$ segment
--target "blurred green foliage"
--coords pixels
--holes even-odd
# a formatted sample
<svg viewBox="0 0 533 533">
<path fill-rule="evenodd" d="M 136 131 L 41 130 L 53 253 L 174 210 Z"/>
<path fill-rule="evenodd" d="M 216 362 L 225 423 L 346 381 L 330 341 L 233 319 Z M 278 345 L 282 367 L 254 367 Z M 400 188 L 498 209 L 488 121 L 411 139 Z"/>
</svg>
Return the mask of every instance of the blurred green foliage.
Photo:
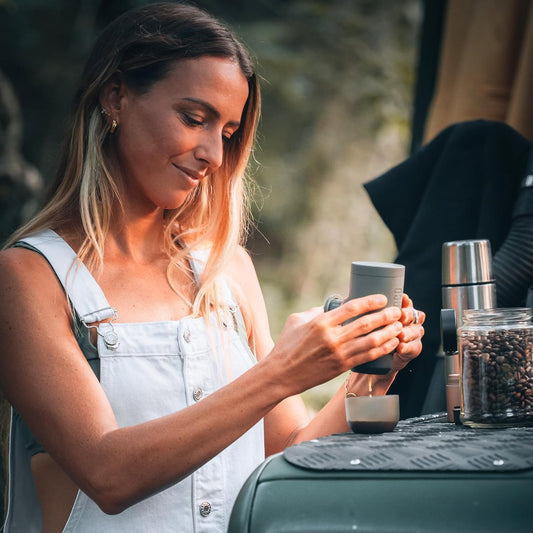
<svg viewBox="0 0 533 533">
<path fill-rule="evenodd" d="M 374 211 L 361 185 L 407 157 L 421 6 L 421 0 L 199 0 L 195 3 L 224 20 L 243 40 L 253 55 L 262 80 L 263 108 L 258 144 L 250 170 L 259 187 L 254 210 L 256 226 L 248 242 L 262 283 L 275 339 L 290 312 L 321 304 L 330 292 L 346 293 L 351 260 L 393 260 L 395 252 L 393 240 Z M 140 0 L 0 0 L 0 69 L 12 82 L 22 110 L 24 130 L 22 154 L 48 180 L 54 171 L 72 93 L 93 40 L 104 25 L 127 8 L 146 3 Z M 323 402 L 322 393 L 316 392 L 317 406 Z"/>
</svg>

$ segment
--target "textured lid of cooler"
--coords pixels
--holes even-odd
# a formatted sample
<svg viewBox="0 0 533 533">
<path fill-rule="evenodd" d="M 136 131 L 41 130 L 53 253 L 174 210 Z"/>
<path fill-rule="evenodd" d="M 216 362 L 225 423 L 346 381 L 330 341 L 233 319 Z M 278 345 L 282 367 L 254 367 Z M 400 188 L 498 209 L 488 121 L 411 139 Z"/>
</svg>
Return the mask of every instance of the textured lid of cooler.
<svg viewBox="0 0 533 533">
<path fill-rule="evenodd" d="M 286 460 L 299 467 L 315 470 L 407 471 L 504 471 L 521 470 L 533 468 L 533 427 L 521 427 L 501 429 L 473 429 L 446 422 L 445 414 L 435 415 L 400 421 L 394 431 L 386 433 L 369 435 L 349 433 L 340 434 L 309 441 L 287 448 L 283 454 Z"/>
</svg>

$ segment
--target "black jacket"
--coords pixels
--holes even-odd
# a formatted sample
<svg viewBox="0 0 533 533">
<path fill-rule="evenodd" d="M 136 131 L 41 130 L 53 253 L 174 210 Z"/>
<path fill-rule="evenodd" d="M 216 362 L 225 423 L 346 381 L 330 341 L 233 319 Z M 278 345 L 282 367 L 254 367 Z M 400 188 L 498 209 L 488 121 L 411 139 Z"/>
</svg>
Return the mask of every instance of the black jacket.
<svg viewBox="0 0 533 533">
<path fill-rule="evenodd" d="M 490 240 L 493 254 L 497 252 L 510 232 L 516 200 L 524 174 L 530 146 L 530 142 L 503 122 L 475 121 L 457 124 L 447 128 L 431 142 L 405 161 L 379 177 L 365 184 L 365 188 L 378 212 L 394 236 L 398 251 L 395 262 L 406 265 L 405 291 L 413 300 L 416 307 L 427 312 L 423 353 L 399 374 L 390 392 L 400 394 L 401 414 L 403 418 L 420 415 L 434 369 L 440 341 L 441 277 L 441 251 L 443 242 L 481 238 Z M 531 268 L 528 282 L 521 293 L 524 298 L 531 279 Z M 533 233 L 528 247 L 533 251 Z M 524 302 L 511 302 L 513 306 Z M 444 375 L 441 387 L 444 391 Z"/>
</svg>

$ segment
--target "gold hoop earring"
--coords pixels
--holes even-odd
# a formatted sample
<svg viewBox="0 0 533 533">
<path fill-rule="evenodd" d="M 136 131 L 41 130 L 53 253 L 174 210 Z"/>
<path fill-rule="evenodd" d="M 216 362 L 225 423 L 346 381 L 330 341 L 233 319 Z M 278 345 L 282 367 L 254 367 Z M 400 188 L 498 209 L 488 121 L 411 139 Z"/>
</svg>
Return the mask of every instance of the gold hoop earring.
<svg viewBox="0 0 533 533">
<path fill-rule="evenodd" d="M 110 134 L 114 134 L 118 126 L 117 120 L 113 119 L 110 127 Z"/>
</svg>

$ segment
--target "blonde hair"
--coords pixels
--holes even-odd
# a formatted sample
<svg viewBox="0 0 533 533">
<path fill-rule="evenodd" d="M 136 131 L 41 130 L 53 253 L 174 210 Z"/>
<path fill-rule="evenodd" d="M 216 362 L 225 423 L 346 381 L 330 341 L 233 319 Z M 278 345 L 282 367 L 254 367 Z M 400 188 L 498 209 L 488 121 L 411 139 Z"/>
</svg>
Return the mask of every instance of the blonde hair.
<svg viewBox="0 0 533 533">
<path fill-rule="evenodd" d="M 106 119 L 100 112 L 99 95 L 104 86 L 118 75 L 128 87 L 141 94 L 149 90 L 152 85 L 165 77 L 175 61 L 204 56 L 224 57 L 236 61 L 248 82 L 249 93 L 239 129 L 226 144 L 222 166 L 210 178 L 202 181 L 180 208 L 166 212 L 165 245 L 169 257 L 168 276 L 170 282 L 174 268 L 190 261 L 195 250 L 206 248 L 211 250 L 192 305 L 193 314 L 206 317 L 212 309 L 224 307 L 219 297 L 218 282 L 221 272 L 238 244 L 243 242 L 249 221 L 245 170 L 253 148 L 260 110 L 260 93 L 258 81 L 249 56 L 242 45 L 223 24 L 200 9 L 183 3 L 154 3 L 126 12 L 107 27 L 99 37 L 88 60 L 74 101 L 72 118 L 56 177 L 43 208 L 35 217 L 11 236 L 5 246 L 9 246 L 21 238 L 44 228 L 58 228 L 72 223 L 80 224 L 83 240 L 77 256 L 92 270 L 102 266 L 105 242 L 114 208 L 121 205 L 117 184 L 109 168 L 109 155 L 114 147 Z"/>
</svg>

